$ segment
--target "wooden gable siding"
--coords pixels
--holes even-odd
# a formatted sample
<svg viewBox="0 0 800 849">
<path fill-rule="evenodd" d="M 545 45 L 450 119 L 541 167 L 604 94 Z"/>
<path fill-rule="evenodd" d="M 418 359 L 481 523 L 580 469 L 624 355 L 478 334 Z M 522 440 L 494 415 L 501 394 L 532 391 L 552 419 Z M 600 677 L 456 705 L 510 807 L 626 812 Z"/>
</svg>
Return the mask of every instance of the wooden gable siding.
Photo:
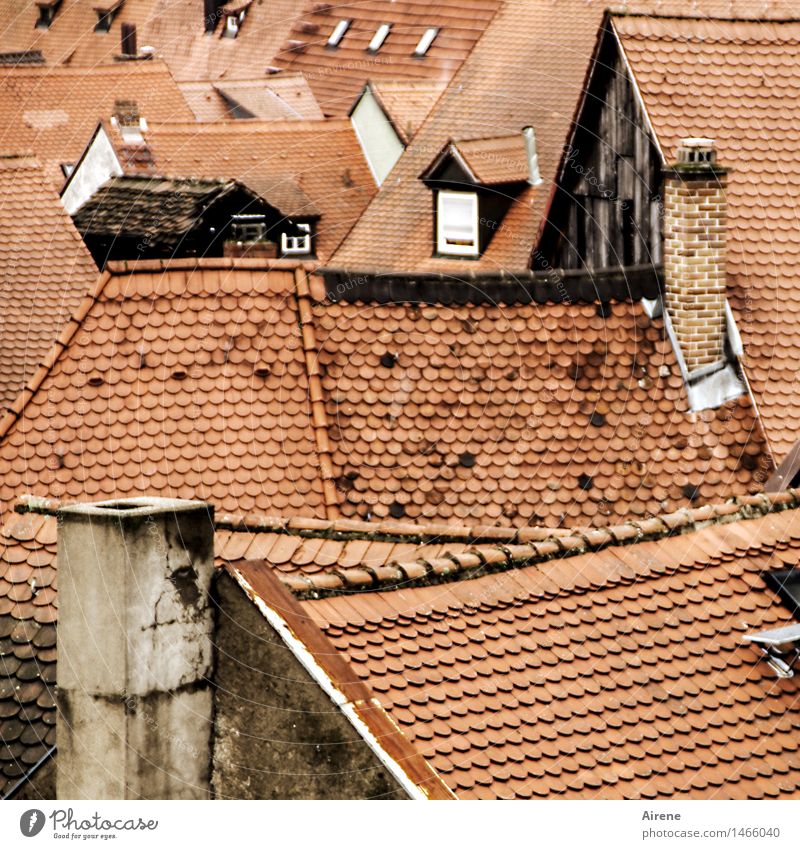
<svg viewBox="0 0 800 849">
<path fill-rule="evenodd" d="M 543 232 L 541 251 L 555 267 L 591 269 L 661 263 L 660 191 L 661 177 L 660 155 L 652 139 L 625 63 L 613 32 L 607 28 L 603 33 L 574 129 L 566 148 L 549 217 Z"/>
</svg>

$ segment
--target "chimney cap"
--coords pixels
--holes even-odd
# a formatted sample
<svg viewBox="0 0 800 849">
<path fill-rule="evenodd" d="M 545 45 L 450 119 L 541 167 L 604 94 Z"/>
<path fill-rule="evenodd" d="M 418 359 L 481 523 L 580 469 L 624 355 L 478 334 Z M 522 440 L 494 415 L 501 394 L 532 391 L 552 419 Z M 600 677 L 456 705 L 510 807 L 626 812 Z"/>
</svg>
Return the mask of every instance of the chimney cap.
<svg viewBox="0 0 800 849">
<path fill-rule="evenodd" d="M 669 170 L 678 175 L 696 175 L 701 178 L 710 176 L 714 177 L 724 175 L 729 170 L 717 164 L 717 153 L 715 139 L 706 137 L 684 137 L 679 141 L 676 152 L 676 160 Z"/>
</svg>

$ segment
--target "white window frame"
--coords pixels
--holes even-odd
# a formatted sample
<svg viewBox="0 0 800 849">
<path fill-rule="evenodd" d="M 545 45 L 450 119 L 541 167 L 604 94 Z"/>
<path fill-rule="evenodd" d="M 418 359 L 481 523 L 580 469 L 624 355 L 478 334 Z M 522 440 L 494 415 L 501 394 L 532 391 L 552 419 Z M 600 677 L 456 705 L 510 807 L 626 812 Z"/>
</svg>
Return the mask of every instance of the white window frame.
<svg viewBox="0 0 800 849">
<path fill-rule="evenodd" d="M 229 14 L 226 16 L 224 36 L 230 38 L 236 38 L 240 30 L 246 16 L 246 12 L 244 10 L 236 14 Z"/>
<path fill-rule="evenodd" d="M 338 47 L 349 29 L 352 22 L 352 19 L 342 19 L 337 23 L 327 41 L 327 47 Z"/>
<path fill-rule="evenodd" d="M 417 57 L 422 57 L 426 55 L 439 33 L 440 29 L 437 27 L 433 27 L 425 30 L 412 54 Z"/>
<path fill-rule="evenodd" d="M 478 195 L 474 192 L 467 192 L 441 190 L 437 191 L 437 252 L 441 254 L 463 256 L 477 256 L 479 252 L 479 244 Z M 472 229 L 471 244 L 460 244 L 453 240 L 448 238 L 444 210 L 445 200 L 456 197 L 460 200 L 469 199 L 470 203 L 472 219 Z"/>
<path fill-rule="evenodd" d="M 300 223 L 296 225 L 299 230 L 305 231 L 306 235 L 302 236 L 289 235 L 283 231 L 281 234 L 281 252 L 285 255 L 302 255 L 311 253 L 311 225 L 308 223 Z"/>
<path fill-rule="evenodd" d="M 367 50 L 368 52 L 375 53 L 379 51 L 390 33 L 392 26 L 391 24 L 384 23 L 379 26 L 368 45 Z"/>
</svg>

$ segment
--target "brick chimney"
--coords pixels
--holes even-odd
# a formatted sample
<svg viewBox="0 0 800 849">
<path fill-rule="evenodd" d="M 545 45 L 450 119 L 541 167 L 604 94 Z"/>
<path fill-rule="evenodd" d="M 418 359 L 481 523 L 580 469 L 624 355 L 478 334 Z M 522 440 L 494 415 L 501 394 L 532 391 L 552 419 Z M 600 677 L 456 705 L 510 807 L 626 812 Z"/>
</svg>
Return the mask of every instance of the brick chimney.
<svg viewBox="0 0 800 849">
<path fill-rule="evenodd" d="M 681 141 L 677 150 L 677 160 L 666 172 L 664 190 L 664 243 L 663 247 L 666 308 L 689 376 L 709 370 L 724 361 L 724 342 L 726 334 L 726 287 L 725 266 L 726 244 L 726 169 L 718 166 L 713 139 L 687 138 Z"/>
</svg>

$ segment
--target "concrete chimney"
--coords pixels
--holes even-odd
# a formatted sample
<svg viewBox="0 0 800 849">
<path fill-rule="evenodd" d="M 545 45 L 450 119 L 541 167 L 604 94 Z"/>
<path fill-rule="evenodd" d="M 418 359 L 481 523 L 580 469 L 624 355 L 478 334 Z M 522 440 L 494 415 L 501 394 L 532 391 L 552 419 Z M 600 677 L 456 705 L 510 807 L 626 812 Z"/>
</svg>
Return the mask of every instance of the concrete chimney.
<svg viewBox="0 0 800 849">
<path fill-rule="evenodd" d="M 689 376 L 702 374 L 723 362 L 726 327 L 726 277 L 725 273 L 726 245 L 726 170 L 718 165 L 713 139 L 687 138 L 681 141 L 677 151 L 677 160 L 666 172 L 664 191 L 664 244 L 663 248 L 666 308 Z"/>
<path fill-rule="evenodd" d="M 59 586 L 58 664 L 57 789 L 58 799 L 201 799 L 209 796 L 212 726 L 212 694 L 209 681 L 212 665 L 212 610 L 209 593 L 213 569 L 213 508 L 201 502 L 144 497 L 65 507 L 59 513 L 58 550 Z"/>
</svg>

